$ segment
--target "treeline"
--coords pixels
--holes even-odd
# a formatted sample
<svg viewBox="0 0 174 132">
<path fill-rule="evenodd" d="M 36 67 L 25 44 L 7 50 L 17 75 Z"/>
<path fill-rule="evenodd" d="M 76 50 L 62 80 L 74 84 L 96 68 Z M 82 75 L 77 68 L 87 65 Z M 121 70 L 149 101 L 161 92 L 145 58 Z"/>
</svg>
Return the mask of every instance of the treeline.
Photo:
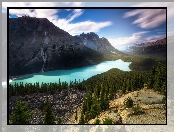
<svg viewBox="0 0 174 132">
<path fill-rule="evenodd" d="M 36 93 L 49 92 L 52 94 L 57 90 L 61 91 L 63 89 L 70 88 L 74 88 L 86 90 L 86 94 L 83 100 L 82 110 L 81 115 L 79 122 L 79 124 L 83 124 L 96 117 L 100 114 L 100 112 L 109 108 L 109 100 L 113 99 L 115 95 L 118 91 L 122 91 L 123 94 L 129 92 L 134 91 L 138 89 L 144 88 L 144 84 L 147 84 L 148 88 L 150 88 L 160 92 L 160 93 L 165 95 L 166 93 L 166 65 L 164 64 L 159 63 L 158 66 L 152 68 L 151 70 L 147 71 L 132 71 L 126 72 L 115 68 L 101 74 L 96 75 L 84 81 L 84 79 L 82 82 L 78 81 L 70 82 L 70 85 L 66 82 L 60 82 L 60 78 L 58 82 L 59 83 L 49 83 L 51 84 L 42 83 L 40 86 L 39 83 L 33 84 L 30 83 L 23 85 L 23 83 L 13 85 L 9 85 L 9 95 L 12 96 L 24 95 L 29 94 Z"/>
<path fill-rule="evenodd" d="M 23 82 L 17 83 L 13 84 L 15 85 L 9 84 L 9 97 L 14 96 L 23 96 L 36 93 L 45 93 L 50 92 L 48 93 L 53 94 L 58 90 L 59 92 L 63 89 L 71 88 L 84 89 L 83 83 L 80 83 L 80 80 L 78 81 L 77 82 L 75 78 L 75 81 L 70 81 L 69 85 L 65 80 L 65 82 L 61 82 L 59 77 L 58 83 L 43 83 L 43 81 L 40 85 L 39 82 L 33 83 L 35 84 L 29 83 L 23 84 Z"/>
<path fill-rule="evenodd" d="M 167 86 L 166 82 L 167 84 L 167 72 L 166 65 L 164 64 L 159 63 L 159 64 L 156 68 L 154 67 L 151 69 L 148 75 L 148 81 L 147 83 L 149 88 L 151 88 L 155 90 L 156 91 L 158 91 L 162 94 L 166 95 Z"/>
<path fill-rule="evenodd" d="M 141 71 L 147 70 L 151 70 L 153 67 L 158 65 L 158 63 L 155 59 L 151 58 L 142 58 L 138 60 L 132 60 L 134 61 L 130 64 L 129 68 L 132 70 Z"/>
</svg>

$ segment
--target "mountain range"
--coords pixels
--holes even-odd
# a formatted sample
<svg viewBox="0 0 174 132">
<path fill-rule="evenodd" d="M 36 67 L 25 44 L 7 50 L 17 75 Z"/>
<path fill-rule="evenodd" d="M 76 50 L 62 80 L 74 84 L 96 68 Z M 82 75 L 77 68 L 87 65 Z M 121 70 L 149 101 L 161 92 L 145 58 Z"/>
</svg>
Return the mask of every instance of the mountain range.
<svg viewBox="0 0 174 132">
<path fill-rule="evenodd" d="M 107 39 L 103 37 L 101 38 L 96 34 L 92 32 L 85 34 L 83 33 L 79 35 L 73 36 L 56 26 L 46 18 L 36 18 L 24 16 L 17 18 L 9 18 L 9 37 L 8 41 L 9 51 L 9 76 L 19 75 L 42 72 L 53 70 L 64 69 L 69 69 L 87 66 L 99 63 L 105 60 L 104 58 L 104 54 L 112 54 L 118 52 L 120 52 L 114 48 Z"/>
</svg>

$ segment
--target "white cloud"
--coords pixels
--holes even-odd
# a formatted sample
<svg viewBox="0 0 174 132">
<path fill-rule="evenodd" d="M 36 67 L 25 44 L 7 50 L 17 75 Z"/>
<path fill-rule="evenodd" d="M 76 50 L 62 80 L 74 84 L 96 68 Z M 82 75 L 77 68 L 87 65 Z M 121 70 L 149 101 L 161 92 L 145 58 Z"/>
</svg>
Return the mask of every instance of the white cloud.
<svg viewBox="0 0 174 132">
<path fill-rule="evenodd" d="M 131 12 L 126 12 L 123 17 L 124 18 L 126 18 L 134 16 L 138 16 L 138 18 L 131 24 L 137 24 L 139 27 L 147 29 L 152 28 L 158 27 L 160 25 L 166 21 L 166 10 L 164 9 L 136 9 L 138 10 L 129 11 Z"/>
<path fill-rule="evenodd" d="M 76 18 L 82 15 L 84 11 L 81 9 L 76 9 L 71 11 L 73 12 L 67 16 L 69 17 L 62 19 L 57 19 L 52 21 L 55 25 L 68 32 L 72 35 L 76 35 L 81 33 L 83 32 L 87 33 L 85 32 L 96 32 L 100 30 L 102 28 L 108 26 L 112 24 L 111 22 L 98 22 L 98 23 L 91 21 L 86 21 L 75 23 L 71 23 L 71 21 L 72 21 Z"/>
<path fill-rule="evenodd" d="M 130 46 L 134 44 L 142 43 L 151 42 L 161 39 L 165 37 L 164 35 L 158 35 L 146 36 L 142 36 L 143 34 L 148 33 L 148 31 L 144 31 L 142 32 L 138 32 L 134 33 L 129 37 L 125 37 L 114 39 L 108 39 L 109 41 L 116 49 L 123 50 L 128 46 Z"/>
<path fill-rule="evenodd" d="M 167 23 L 168 27 L 166 28 L 168 28 L 167 32 L 167 36 L 169 36 L 174 35 L 174 28 L 169 26 L 172 25 L 173 25 L 174 17 L 173 8 L 174 10 L 174 2 L 141 2 L 143 3 L 139 3 L 132 6 L 135 7 L 167 7 L 167 21 L 168 19 Z"/>
<path fill-rule="evenodd" d="M 150 32 L 148 31 L 141 31 L 143 32 L 139 32 L 133 33 L 133 36 L 137 36 Z"/>
<path fill-rule="evenodd" d="M 24 16 L 22 15 L 27 15 L 31 17 L 42 18 L 46 18 L 54 24 L 60 28 L 68 32 L 72 35 L 76 35 L 81 33 L 83 32 L 87 33 L 88 32 L 97 32 L 102 28 L 112 25 L 112 22 L 108 21 L 101 22 L 97 22 L 91 21 L 89 20 L 76 23 L 71 23 L 73 20 L 81 16 L 84 12 L 84 10 L 80 9 L 69 9 L 65 11 L 71 11 L 71 12 L 67 17 L 62 19 L 58 18 L 58 14 L 57 13 L 61 10 L 55 9 L 10 9 L 9 12 L 11 14 L 16 15 L 19 17 Z M 25 6 L 30 7 L 38 6 L 43 7 L 50 6 L 54 7 L 61 3 L 59 2 L 19 2 L 13 2 L 13 4 L 11 3 L 5 2 L 2 4 L 4 8 L 8 6 L 8 7 L 12 6 L 14 7 L 19 5 L 25 7 Z M 64 5 L 69 6 L 83 6 L 83 3 L 81 2 L 64 2 Z"/>
<path fill-rule="evenodd" d="M 159 34 L 165 34 L 165 32 L 156 32 Z"/>
<path fill-rule="evenodd" d="M 139 3 L 131 6 L 134 7 L 167 7 L 167 18 L 169 19 L 173 17 L 174 17 L 173 9 L 174 7 L 174 2 L 143 2 Z"/>
<path fill-rule="evenodd" d="M 57 19 L 57 15 L 55 14 L 60 10 L 54 9 L 10 9 L 9 12 L 11 15 L 17 15 L 19 17 L 26 15 L 27 15 L 31 17 L 42 18 L 48 18 L 49 20 L 56 19 Z"/>
<path fill-rule="evenodd" d="M 82 33 L 82 32 L 86 33 L 91 32 L 98 32 L 101 28 L 105 28 L 104 27 L 112 25 L 112 22 L 106 21 L 108 22 L 98 22 L 88 21 L 80 22 L 73 24 L 75 23 L 69 23 L 69 21 L 65 19 L 60 19 L 57 21 L 53 21 L 53 23 L 62 29 L 66 30 L 68 32 L 72 35 L 76 35 Z"/>
<path fill-rule="evenodd" d="M 83 14 L 83 10 L 81 9 L 74 9 L 72 13 L 72 14 L 69 15 L 68 23 L 69 22 L 70 22 L 76 18 L 82 15 Z"/>
</svg>

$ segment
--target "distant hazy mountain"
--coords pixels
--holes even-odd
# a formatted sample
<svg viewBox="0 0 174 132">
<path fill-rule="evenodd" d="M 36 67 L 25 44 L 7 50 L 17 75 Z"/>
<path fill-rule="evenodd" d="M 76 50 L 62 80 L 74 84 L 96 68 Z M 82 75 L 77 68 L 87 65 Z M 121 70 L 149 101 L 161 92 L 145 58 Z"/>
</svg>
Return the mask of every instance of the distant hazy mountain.
<svg viewBox="0 0 174 132">
<path fill-rule="evenodd" d="M 166 38 L 162 39 L 161 39 L 154 42 L 151 42 L 139 44 L 135 44 L 132 46 L 130 46 L 128 50 L 132 51 L 131 52 L 131 53 L 138 54 L 151 54 L 162 55 L 166 55 L 167 51 L 167 45 Z"/>
<path fill-rule="evenodd" d="M 32 18 L 24 16 L 26 17 L 14 18 L 10 18 L 9 21 L 9 73 L 12 77 L 12 75 L 19 75 L 29 73 L 34 73 L 52 70 L 63 69 L 69 69 L 86 66 L 98 63 L 104 60 L 103 53 L 109 53 L 116 52 L 115 48 L 110 45 L 109 41 L 105 38 L 98 38 L 96 34 L 92 33 L 86 34 L 82 34 L 79 36 L 72 36 L 67 32 L 57 27 L 46 18 Z"/>
</svg>

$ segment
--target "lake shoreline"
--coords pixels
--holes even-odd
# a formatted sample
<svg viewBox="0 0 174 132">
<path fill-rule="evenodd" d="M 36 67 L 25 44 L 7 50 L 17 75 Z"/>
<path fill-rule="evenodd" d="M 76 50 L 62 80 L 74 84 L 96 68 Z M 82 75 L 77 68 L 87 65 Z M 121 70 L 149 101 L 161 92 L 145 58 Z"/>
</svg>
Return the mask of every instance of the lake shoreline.
<svg viewBox="0 0 174 132">
<path fill-rule="evenodd" d="M 40 73 L 29 74 L 23 75 L 9 76 L 9 80 L 11 79 L 12 82 L 9 84 L 14 84 L 15 82 L 19 83 L 21 82 L 28 83 L 26 82 L 34 83 L 38 82 L 41 84 L 42 82 L 46 83 L 50 83 L 50 82 L 54 83 L 59 82 L 59 78 L 61 82 L 65 82 L 66 81 L 69 85 L 70 81 L 75 81 L 73 80 L 79 81 L 77 80 L 82 81 L 83 79 L 85 80 L 95 75 L 100 74 L 109 70 L 113 68 L 117 68 L 124 71 L 131 71 L 129 67 L 129 64 L 130 66 L 131 62 L 126 62 L 120 59 L 117 60 L 111 61 L 105 61 L 101 63 L 96 65 L 83 67 L 69 70 L 59 70 L 51 71 Z"/>
<path fill-rule="evenodd" d="M 26 76 L 24 75 L 18 75 L 14 76 L 9 76 L 8 80 L 9 82 L 10 83 L 23 76 Z"/>
</svg>

